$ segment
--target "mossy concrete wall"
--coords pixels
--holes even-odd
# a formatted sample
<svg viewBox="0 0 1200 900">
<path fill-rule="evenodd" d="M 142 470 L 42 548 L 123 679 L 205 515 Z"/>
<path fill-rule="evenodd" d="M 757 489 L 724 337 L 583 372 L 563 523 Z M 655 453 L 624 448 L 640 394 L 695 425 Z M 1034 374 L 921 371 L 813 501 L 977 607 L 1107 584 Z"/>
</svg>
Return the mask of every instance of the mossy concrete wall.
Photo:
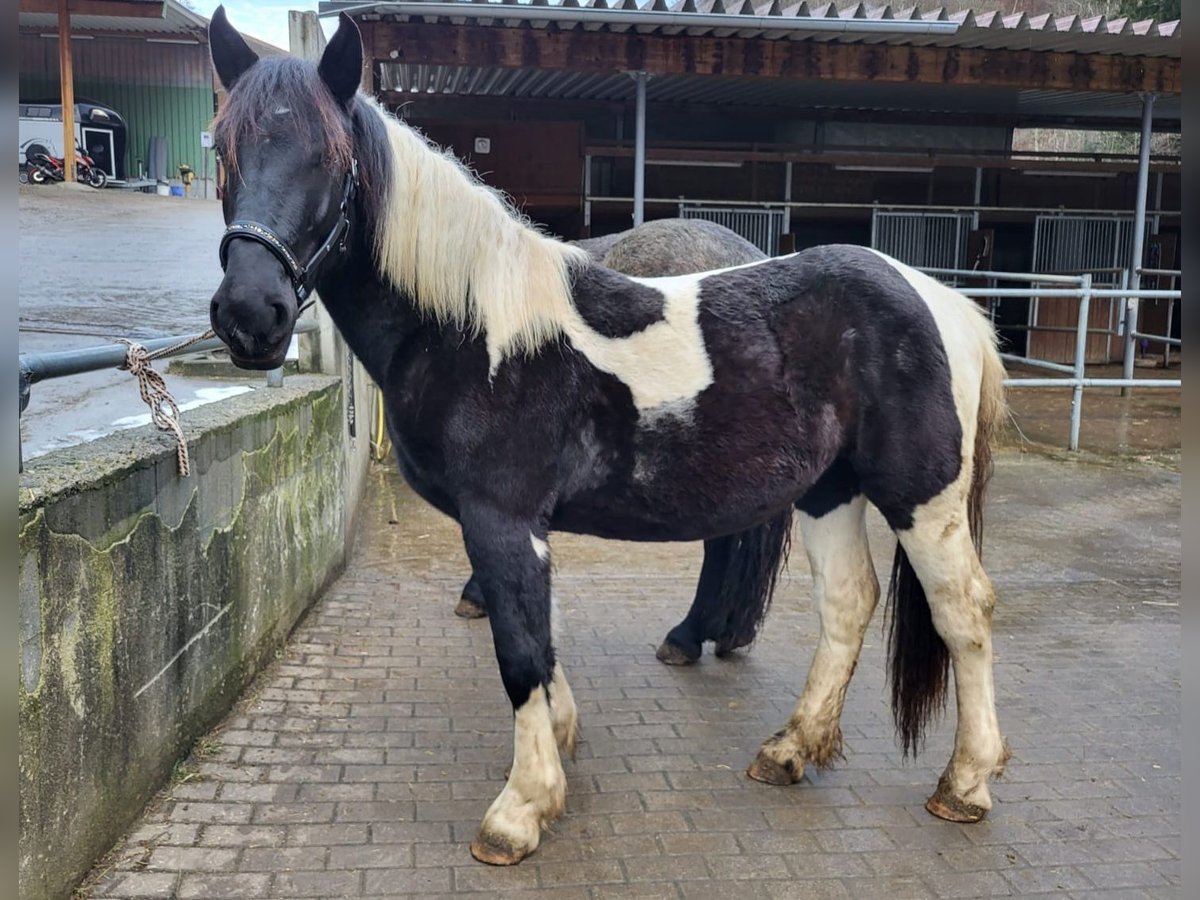
<svg viewBox="0 0 1200 900">
<path fill-rule="evenodd" d="M 193 475 L 181 479 L 172 442 L 150 428 L 125 432 L 35 461 L 21 477 L 19 497 L 19 743 L 20 897 L 66 898 L 92 864 L 134 819 L 192 743 L 221 717 L 347 558 L 358 479 L 347 445 L 343 378 L 304 375 L 288 379 L 283 389 L 264 389 L 185 414 Z"/>
</svg>

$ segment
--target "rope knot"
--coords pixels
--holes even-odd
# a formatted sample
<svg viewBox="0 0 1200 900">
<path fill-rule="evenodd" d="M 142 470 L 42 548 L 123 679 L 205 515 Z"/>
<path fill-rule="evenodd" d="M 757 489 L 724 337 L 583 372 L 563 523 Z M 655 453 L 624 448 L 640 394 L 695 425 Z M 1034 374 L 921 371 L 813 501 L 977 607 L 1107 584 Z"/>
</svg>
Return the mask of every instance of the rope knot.
<svg viewBox="0 0 1200 900">
<path fill-rule="evenodd" d="M 127 370 L 137 378 L 142 399 L 149 407 L 152 420 L 160 430 L 171 432 L 176 441 L 179 474 L 183 477 L 190 475 L 190 463 L 187 445 L 180 424 L 180 411 L 161 374 L 152 368 L 151 363 L 158 355 L 167 355 L 162 351 L 152 355 L 144 346 L 124 338 L 117 340 L 127 347 L 126 360 L 119 368 Z"/>
</svg>

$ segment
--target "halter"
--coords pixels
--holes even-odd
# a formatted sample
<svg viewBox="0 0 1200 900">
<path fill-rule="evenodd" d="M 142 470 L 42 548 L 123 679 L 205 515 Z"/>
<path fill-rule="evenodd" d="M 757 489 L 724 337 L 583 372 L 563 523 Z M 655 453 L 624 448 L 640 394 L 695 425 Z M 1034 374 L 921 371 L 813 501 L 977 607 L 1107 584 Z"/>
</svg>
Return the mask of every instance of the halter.
<svg viewBox="0 0 1200 900">
<path fill-rule="evenodd" d="M 311 293 L 317 269 L 335 246 L 339 252 L 344 252 L 350 225 L 350 206 L 358 185 L 358 168 L 356 159 L 352 159 L 350 170 L 345 174 L 343 190 L 338 219 L 326 239 L 307 262 L 302 265 L 286 243 L 268 226 L 251 220 L 236 220 L 228 225 L 219 243 L 219 255 L 222 271 L 226 269 L 229 245 L 234 239 L 242 238 L 254 241 L 264 246 L 280 261 L 290 278 L 298 303 L 302 303 Z"/>
</svg>

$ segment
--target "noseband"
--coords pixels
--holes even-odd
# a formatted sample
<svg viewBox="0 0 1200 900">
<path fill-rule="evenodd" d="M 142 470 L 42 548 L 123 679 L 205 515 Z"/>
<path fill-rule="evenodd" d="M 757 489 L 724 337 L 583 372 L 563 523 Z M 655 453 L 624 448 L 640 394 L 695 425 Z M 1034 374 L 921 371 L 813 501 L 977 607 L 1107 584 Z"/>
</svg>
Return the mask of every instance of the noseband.
<svg viewBox="0 0 1200 900">
<path fill-rule="evenodd" d="M 317 269 L 335 247 L 340 252 L 345 251 L 350 225 L 350 207 L 358 186 L 358 168 L 356 158 L 345 176 L 338 219 L 326 239 L 305 264 L 300 263 L 285 241 L 278 236 L 269 226 L 250 220 L 236 220 L 228 225 L 219 243 L 219 255 L 222 271 L 226 269 L 229 244 L 236 239 L 248 239 L 263 245 L 280 261 L 290 278 L 298 303 L 303 303 L 312 290 Z"/>
</svg>

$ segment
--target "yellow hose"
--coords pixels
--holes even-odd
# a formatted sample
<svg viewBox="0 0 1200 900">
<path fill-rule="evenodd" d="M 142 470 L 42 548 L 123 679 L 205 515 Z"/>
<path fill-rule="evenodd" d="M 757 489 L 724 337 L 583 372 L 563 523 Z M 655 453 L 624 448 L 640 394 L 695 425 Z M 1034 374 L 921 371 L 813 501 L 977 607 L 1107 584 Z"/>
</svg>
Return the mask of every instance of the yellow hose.
<svg viewBox="0 0 1200 900">
<path fill-rule="evenodd" d="M 386 461 L 391 455 L 391 443 L 387 433 L 383 393 L 376 385 L 374 389 L 374 397 L 371 436 L 371 451 L 373 459 L 378 462 Z"/>
</svg>

